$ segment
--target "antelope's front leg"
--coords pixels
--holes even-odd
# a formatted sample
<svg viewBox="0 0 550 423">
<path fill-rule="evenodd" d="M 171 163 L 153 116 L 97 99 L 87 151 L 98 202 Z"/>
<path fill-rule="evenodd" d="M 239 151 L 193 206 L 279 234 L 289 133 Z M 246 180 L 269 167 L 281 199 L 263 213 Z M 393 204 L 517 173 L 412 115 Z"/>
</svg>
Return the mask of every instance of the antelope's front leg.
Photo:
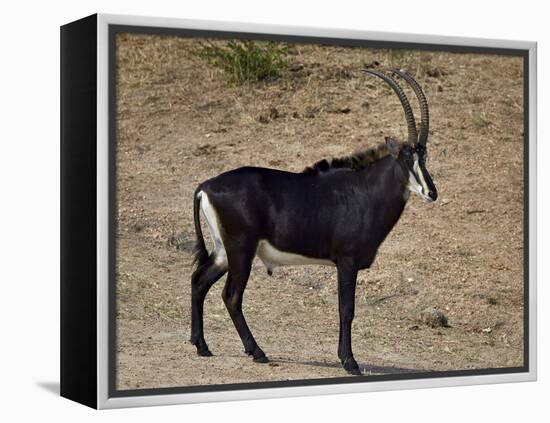
<svg viewBox="0 0 550 423">
<path fill-rule="evenodd" d="M 345 370 L 349 373 L 355 375 L 362 375 L 359 367 L 353 356 L 351 341 L 351 332 L 352 322 L 354 317 L 357 268 L 353 259 L 349 258 L 342 258 L 337 261 L 339 308 L 340 330 L 339 338 L 338 355 Z"/>
</svg>

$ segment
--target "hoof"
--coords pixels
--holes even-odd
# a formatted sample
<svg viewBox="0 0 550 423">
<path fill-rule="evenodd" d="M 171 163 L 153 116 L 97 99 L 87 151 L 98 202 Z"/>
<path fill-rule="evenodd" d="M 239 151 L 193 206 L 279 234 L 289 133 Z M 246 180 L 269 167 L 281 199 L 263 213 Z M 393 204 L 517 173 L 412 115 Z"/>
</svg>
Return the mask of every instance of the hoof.
<svg viewBox="0 0 550 423">
<path fill-rule="evenodd" d="M 253 361 L 259 363 L 268 363 L 269 361 L 262 349 L 257 346 L 255 346 L 253 350 L 249 350 L 245 349 L 245 353 L 249 356 L 253 356 Z"/>
<path fill-rule="evenodd" d="M 197 353 L 199 356 L 208 357 L 213 356 L 213 355 L 209 349 L 204 339 L 195 339 L 191 338 L 190 340 L 191 344 L 195 345 L 197 349 Z"/>
<path fill-rule="evenodd" d="M 351 375 L 358 376 L 362 376 L 362 373 L 360 369 L 358 368 L 355 369 L 347 370 L 347 373 Z"/>
<path fill-rule="evenodd" d="M 261 355 L 263 356 L 255 357 L 253 360 L 254 362 L 259 363 L 268 363 L 269 361 L 269 360 L 265 355 Z"/>
<path fill-rule="evenodd" d="M 209 349 L 205 349 L 203 350 L 197 350 L 197 354 L 200 356 L 205 357 L 209 357 L 213 356 L 213 355 Z"/>
<path fill-rule="evenodd" d="M 353 375 L 359 376 L 362 375 L 361 371 L 357 363 L 353 357 L 354 356 L 341 360 L 343 368 L 347 371 L 348 374 Z"/>
</svg>

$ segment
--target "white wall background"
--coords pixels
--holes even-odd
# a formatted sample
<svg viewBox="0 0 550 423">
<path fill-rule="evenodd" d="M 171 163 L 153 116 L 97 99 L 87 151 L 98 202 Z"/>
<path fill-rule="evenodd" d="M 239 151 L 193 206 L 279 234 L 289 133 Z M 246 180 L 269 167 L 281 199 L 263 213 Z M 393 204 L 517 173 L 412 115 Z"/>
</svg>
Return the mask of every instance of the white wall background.
<svg viewBox="0 0 550 423">
<path fill-rule="evenodd" d="M 550 70 L 548 50 L 550 33 L 545 2 L 525 0 L 520 2 L 465 0 L 451 2 L 410 0 L 374 1 L 291 1 L 205 0 L 198 2 L 156 0 L 32 2 L 22 0 L 1 5 L 0 122 L 1 251 L 0 280 L 1 345 L 0 350 L 0 418 L 4 421 L 122 421 L 250 421 L 317 421 L 322 422 L 363 421 L 462 422 L 466 419 L 474 421 L 542 421 L 550 416 L 549 398 L 550 376 L 546 359 L 548 355 L 548 268 L 545 264 L 549 253 L 547 217 L 550 213 L 548 195 L 550 156 L 546 140 L 549 136 L 547 83 Z M 95 412 L 57 396 L 54 392 L 58 384 L 59 239 L 59 25 L 96 12 L 235 21 L 493 38 L 534 40 L 539 42 L 539 133 L 539 382 L 531 383 L 270 400 Z"/>
</svg>

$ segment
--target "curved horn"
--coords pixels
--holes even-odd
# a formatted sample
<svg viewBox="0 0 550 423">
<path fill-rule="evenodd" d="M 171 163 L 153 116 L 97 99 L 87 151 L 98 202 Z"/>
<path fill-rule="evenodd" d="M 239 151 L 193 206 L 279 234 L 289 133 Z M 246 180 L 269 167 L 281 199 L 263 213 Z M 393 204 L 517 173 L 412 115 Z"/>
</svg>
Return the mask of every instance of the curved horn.
<svg viewBox="0 0 550 423">
<path fill-rule="evenodd" d="M 427 100 L 424 93 L 422 89 L 418 83 L 411 75 L 396 68 L 392 68 L 389 70 L 393 73 L 398 75 L 408 82 L 411 87 L 414 91 L 416 95 L 420 105 L 421 117 L 420 129 L 418 141 L 420 145 L 425 145 L 427 141 L 429 130 L 429 110 Z"/>
<path fill-rule="evenodd" d="M 372 74 L 378 76 L 389 84 L 398 96 L 400 100 L 404 110 L 406 117 L 408 129 L 408 142 L 413 145 L 415 145 L 418 139 L 416 125 L 415 120 L 412 109 L 408 100 L 403 90 L 393 78 L 381 72 L 375 70 L 369 69 L 364 69 L 364 72 Z"/>
</svg>

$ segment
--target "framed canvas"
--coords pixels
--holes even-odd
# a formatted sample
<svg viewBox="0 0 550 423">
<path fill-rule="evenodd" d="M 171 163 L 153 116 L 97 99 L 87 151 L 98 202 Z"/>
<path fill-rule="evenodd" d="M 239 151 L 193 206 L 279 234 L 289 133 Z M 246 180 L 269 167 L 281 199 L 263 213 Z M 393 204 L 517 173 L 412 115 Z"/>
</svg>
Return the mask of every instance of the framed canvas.
<svg viewBox="0 0 550 423">
<path fill-rule="evenodd" d="M 462 38 L 96 14 L 61 27 L 61 395 L 95 408 L 108 408 L 536 380 L 536 42 Z"/>
</svg>

